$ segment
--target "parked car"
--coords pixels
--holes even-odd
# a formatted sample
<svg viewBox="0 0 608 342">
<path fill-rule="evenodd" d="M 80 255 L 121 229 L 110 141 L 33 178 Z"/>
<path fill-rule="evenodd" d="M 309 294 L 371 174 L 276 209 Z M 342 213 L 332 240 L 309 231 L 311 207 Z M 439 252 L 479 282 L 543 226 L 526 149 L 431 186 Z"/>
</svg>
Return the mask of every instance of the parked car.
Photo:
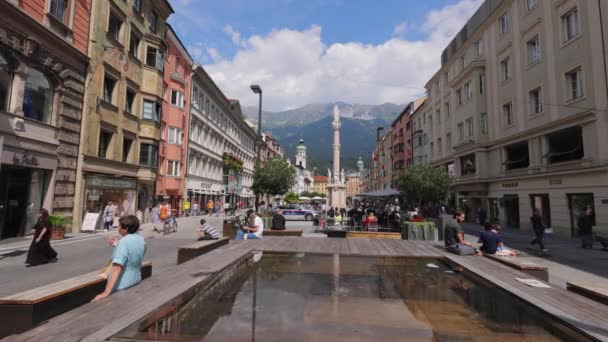
<svg viewBox="0 0 608 342">
<path fill-rule="evenodd" d="M 280 205 L 275 207 L 273 211 L 281 210 L 286 220 L 301 220 L 312 221 L 314 218 L 319 216 L 319 212 L 312 210 L 304 208 L 298 205 L 286 205 Z"/>
</svg>

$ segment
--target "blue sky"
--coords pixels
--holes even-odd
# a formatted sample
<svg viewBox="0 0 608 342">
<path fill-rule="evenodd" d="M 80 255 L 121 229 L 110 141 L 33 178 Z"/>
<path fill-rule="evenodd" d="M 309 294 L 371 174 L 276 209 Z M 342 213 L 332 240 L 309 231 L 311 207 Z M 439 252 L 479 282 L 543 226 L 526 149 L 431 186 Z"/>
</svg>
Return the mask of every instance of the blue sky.
<svg viewBox="0 0 608 342">
<path fill-rule="evenodd" d="M 203 0 L 171 0 L 176 13 L 169 20 L 195 59 L 204 66 L 228 97 L 240 99 L 245 105 L 254 104 L 256 99 L 248 93 L 248 83 L 260 82 L 268 95 L 267 109 L 278 110 L 297 107 L 305 104 L 338 101 L 372 104 L 387 102 L 405 103 L 422 94 L 425 81 L 438 69 L 440 52 L 479 5 L 481 0 Z"/>
</svg>

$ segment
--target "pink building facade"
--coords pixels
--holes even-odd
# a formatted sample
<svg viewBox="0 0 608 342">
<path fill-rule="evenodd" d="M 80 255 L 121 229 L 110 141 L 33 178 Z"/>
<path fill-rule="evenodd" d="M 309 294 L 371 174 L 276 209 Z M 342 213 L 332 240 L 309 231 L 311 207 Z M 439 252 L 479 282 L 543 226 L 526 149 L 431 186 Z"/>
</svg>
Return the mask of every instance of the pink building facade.
<svg viewBox="0 0 608 342">
<path fill-rule="evenodd" d="M 162 135 L 159 151 L 159 165 L 156 186 L 156 193 L 158 201 L 166 201 L 181 212 L 183 211 L 187 154 L 190 96 L 190 84 L 193 61 L 173 29 L 169 27 L 166 33 L 165 42 L 167 46 L 164 73 L 164 85 L 165 91 L 162 109 L 161 123 Z"/>
</svg>

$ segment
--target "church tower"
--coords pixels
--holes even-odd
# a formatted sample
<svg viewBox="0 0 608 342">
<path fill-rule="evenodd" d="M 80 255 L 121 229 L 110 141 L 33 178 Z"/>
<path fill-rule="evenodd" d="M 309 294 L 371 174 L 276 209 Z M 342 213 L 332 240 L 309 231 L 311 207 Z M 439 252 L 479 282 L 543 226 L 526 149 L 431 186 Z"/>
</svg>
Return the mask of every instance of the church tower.
<svg viewBox="0 0 608 342">
<path fill-rule="evenodd" d="M 300 138 L 300 142 L 296 148 L 296 166 L 302 166 L 305 170 L 306 168 L 307 154 L 307 149 L 305 145 L 304 144 L 304 140 Z"/>
</svg>

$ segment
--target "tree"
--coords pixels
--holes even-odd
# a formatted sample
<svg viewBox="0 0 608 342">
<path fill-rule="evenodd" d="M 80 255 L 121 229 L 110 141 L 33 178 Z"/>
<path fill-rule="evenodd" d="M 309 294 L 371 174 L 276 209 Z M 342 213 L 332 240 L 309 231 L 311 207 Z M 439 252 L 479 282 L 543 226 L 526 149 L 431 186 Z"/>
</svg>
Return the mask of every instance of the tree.
<svg viewBox="0 0 608 342">
<path fill-rule="evenodd" d="M 289 192 L 284 198 L 285 202 L 290 204 L 294 204 L 299 203 L 300 196 L 298 194 L 291 192 Z"/>
<path fill-rule="evenodd" d="M 416 166 L 411 168 L 404 174 L 397 178 L 396 182 L 399 190 L 405 198 L 406 202 L 420 206 L 424 203 L 430 203 L 438 201 L 445 200 L 450 186 L 450 178 L 446 170 L 428 165 Z"/>
<path fill-rule="evenodd" d="M 273 196 L 279 195 L 283 195 L 289 191 L 294 186 L 296 179 L 296 173 L 295 168 L 284 159 L 280 158 L 271 158 L 259 164 L 255 169 L 252 188 L 255 193 L 260 194 L 269 194 Z"/>
</svg>

